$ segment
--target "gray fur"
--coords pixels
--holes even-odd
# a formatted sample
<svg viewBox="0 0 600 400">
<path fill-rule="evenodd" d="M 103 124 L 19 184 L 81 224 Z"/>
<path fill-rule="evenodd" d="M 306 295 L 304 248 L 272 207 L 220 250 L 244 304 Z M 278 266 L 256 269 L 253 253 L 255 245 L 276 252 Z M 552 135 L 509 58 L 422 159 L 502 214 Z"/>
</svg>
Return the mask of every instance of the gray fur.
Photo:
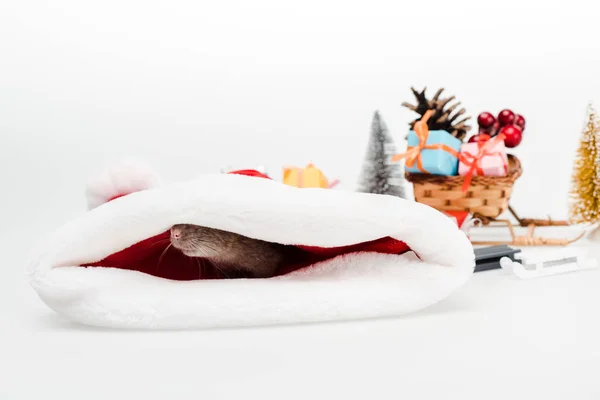
<svg viewBox="0 0 600 400">
<path fill-rule="evenodd" d="M 171 229 L 171 244 L 189 257 L 204 257 L 213 263 L 226 274 L 244 272 L 256 278 L 263 278 L 273 276 L 283 261 L 284 255 L 284 246 L 217 229 L 188 224 L 178 224 Z M 178 238 L 174 236 L 174 232 L 179 234 Z"/>
</svg>

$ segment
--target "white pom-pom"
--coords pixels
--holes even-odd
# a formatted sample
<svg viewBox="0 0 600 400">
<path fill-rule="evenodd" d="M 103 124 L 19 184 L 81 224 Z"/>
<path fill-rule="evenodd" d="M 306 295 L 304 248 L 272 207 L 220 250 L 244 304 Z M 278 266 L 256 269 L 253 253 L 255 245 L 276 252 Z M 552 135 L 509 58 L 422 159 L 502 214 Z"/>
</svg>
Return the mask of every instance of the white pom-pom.
<svg viewBox="0 0 600 400">
<path fill-rule="evenodd" d="M 86 197 L 88 209 L 92 209 L 113 199 L 132 193 L 160 186 L 160 180 L 158 176 L 150 166 L 145 163 L 138 160 L 127 159 L 119 162 L 108 168 L 100 174 L 89 181 L 86 187 Z"/>
</svg>

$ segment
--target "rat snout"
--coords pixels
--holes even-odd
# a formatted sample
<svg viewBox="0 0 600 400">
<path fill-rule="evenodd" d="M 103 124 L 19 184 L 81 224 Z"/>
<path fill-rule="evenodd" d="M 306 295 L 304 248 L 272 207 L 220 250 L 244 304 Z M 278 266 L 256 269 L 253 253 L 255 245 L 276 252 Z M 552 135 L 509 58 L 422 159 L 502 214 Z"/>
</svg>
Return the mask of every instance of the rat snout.
<svg viewBox="0 0 600 400">
<path fill-rule="evenodd" d="M 171 228 L 171 233 L 170 233 L 172 241 L 173 240 L 177 240 L 181 238 L 182 234 L 182 228 L 178 226 L 175 226 Z"/>
<path fill-rule="evenodd" d="M 189 250 L 194 248 L 193 243 L 189 240 L 193 239 L 190 231 L 188 225 L 182 224 L 178 225 L 175 225 L 171 228 L 170 233 L 170 241 L 172 246 L 187 255 Z"/>
</svg>

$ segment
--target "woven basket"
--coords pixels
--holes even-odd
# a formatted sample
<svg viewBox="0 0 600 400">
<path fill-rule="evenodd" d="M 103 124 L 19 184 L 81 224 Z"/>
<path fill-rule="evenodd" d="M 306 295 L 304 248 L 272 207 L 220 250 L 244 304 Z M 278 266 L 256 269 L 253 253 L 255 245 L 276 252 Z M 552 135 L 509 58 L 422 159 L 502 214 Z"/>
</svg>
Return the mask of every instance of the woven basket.
<svg viewBox="0 0 600 400">
<path fill-rule="evenodd" d="M 406 177 L 414 186 L 415 201 L 425 204 L 442 211 L 466 211 L 473 214 L 489 218 L 495 218 L 507 210 L 514 183 L 522 173 L 521 162 L 514 155 L 508 155 L 508 175 L 503 177 L 483 176 L 473 176 L 469 187 L 466 192 L 461 191 L 464 181 L 464 176 L 445 176 L 426 174 L 407 173 Z"/>
</svg>

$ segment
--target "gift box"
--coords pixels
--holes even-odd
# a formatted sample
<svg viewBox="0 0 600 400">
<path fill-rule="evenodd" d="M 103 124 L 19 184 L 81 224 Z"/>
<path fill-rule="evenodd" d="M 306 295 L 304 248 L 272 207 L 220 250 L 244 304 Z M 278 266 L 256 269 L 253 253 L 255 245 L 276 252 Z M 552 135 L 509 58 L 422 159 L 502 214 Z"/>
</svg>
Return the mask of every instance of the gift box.
<svg viewBox="0 0 600 400">
<path fill-rule="evenodd" d="M 283 168 L 283 183 L 292 186 L 303 188 L 331 188 L 336 185 L 338 181 L 329 182 L 328 180 L 321 170 L 310 163 L 306 168 L 290 167 Z"/>
<path fill-rule="evenodd" d="M 508 159 L 504 142 L 501 137 L 496 137 L 484 142 L 480 142 L 466 143 L 461 146 L 458 171 L 459 175 L 464 176 L 470 175 L 475 176 L 479 175 L 490 176 L 507 176 L 507 171 Z"/>
<path fill-rule="evenodd" d="M 408 135 L 407 142 L 408 147 L 407 152 L 413 151 L 416 156 L 412 159 L 407 156 L 406 171 L 410 173 L 425 173 L 437 175 L 442 175 L 453 176 L 458 174 L 458 155 L 462 142 L 446 131 L 440 130 L 428 131 L 426 135 L 420 135 L 414 131 L 410 131 Z"/>
</svg>

